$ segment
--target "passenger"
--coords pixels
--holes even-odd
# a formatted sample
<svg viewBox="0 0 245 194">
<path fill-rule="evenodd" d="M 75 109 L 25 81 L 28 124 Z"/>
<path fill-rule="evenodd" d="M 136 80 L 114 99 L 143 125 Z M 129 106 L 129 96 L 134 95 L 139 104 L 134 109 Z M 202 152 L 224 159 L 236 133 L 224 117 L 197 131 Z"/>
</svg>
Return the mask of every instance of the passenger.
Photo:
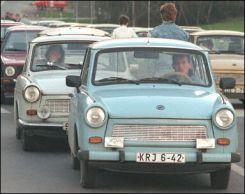
<svg viewBox="0 0 245 194">
<path fill-rule="evenodd" d="M 175 23 L 176 18 L 177 14 L 177 10 L 174 3 L 165 3 L 160 7 L 160 11 L 161 17 L 163 21 L 161 25 L 156 26 L 149 34 L 150 37 L 159 38 L 177 39 L 178 40 L 188 41 L 189 39 L 189 35 L 187 32 L 177 25 Z"/>
<path fill-rule="evenodd" d="M 48 62 L 56 63 L 59 64 L 63 64 L 64 62 L 64 53 L 65 55 L 63 48 L 59 45 L 53 45 L 49 47 L 46 53 L 46 58 Z"/>
<path fill-rule="evenodd" d="M 213 50 L 214 45 L 213 44 L 211 40 L 206 40 L 199 43 L 199 45 L 200 47 L 205 48 L 211 50 Z"/>
<path fill-rule="evenodd" d="M 119 17 L 119 21 L 120 27 L 117 28 L 113 30 L 112 34 L 112 38 L 116 38 L 114 39 L 121 38 L 132 38 L 137 37 L 137 36 L 134 30 L 127 27 L 129 23 L 129 17 L 124 15 L 122 15 Z"/>
<path fill-rule="evenodd" d="M 175 71 L 180 73 L 184 75 L 185 76 L 189 77 L 194 83 L 203 84 L 203 83 L 198 77 L 194 75 L 193 70 L 193 66 L 191 62 L 190 57 L 191 56 L 183 54 L 181 55 L 177 55 L 173 56 L 173 62 L 172 66 Z"/>
</svg>

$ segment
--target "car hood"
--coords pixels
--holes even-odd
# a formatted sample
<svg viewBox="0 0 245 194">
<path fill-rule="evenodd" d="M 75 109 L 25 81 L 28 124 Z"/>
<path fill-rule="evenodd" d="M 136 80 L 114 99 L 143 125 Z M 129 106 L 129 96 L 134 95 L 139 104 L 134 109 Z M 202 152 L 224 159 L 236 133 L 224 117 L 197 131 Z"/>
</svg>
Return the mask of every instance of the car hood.
<svg viewBox="0 0 245 194">
<path fill-rule="evenodd" d="M 92 94 L 91 94 L 95 99 L 97 103 L 101 103 L 108 113 L 110 118 L 167 118 L 190 119 L 211 119 L 212 111 L 216 105 L 222 103 L 222 97 L 217 93 L 211 93 L 203 90 L 181 89 L 159 89 L 134 89 L 133 90 L 127 89 L 110 90 L 98 91 Z M 162 111 L 157 108 L 159 105 L 164 107 Z"/>
<path fill-rule="evenodd" d="M 45 71 L 36 73 L 29 77 L 29 80 L 33 81 L 31 82 L 35 84 L 36 84 L 44 95 L 47 94 L 68 94 L 73 92 L 75 88 L 66 86 L 66 76 L 69 75 L 80 75 L 81 71 L 82 70 L 61 70 L 59 71 L 55 71 L 49 72 Z"/>
<path fill-rule="evenodd" d="M 24 65 L 26 57 L 26 52 L 14 52 L 16 53 L 10 52 L 4 52 L 1 54 L 1 58 L 5 66 L 6 65 L 12 65 L 16 64 L 21 65 L 19 64 Z"/>
<path fill-rule="evenodd" d="M 214 55 L 210 55 L 211 64 L 214 71 L 219 71 L 219 70 L 223 71 L 227 71 L 236 70 L 243 71 L 244 69 L 244 55 L 230 54 L 212 54 Z"/>
</svg>

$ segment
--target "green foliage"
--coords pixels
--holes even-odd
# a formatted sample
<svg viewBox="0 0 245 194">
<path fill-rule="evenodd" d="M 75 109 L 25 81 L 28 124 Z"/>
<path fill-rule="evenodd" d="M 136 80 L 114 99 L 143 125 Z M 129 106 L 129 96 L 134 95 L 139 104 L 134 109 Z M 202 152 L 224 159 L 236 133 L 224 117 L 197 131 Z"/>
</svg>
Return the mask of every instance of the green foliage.
<svg viewBox="0 0 245 194">
<path fill-rule="evenodd" d="M 200 27 L 204 28 L 202 29 L 211 30 L 231 30 L 244 32 L 244 18 L 240 17 L 236 18 L 234 18 L 225 20 L 225 21 L 212 24 L 206 25 L 201 25 Z"/>
</svg>

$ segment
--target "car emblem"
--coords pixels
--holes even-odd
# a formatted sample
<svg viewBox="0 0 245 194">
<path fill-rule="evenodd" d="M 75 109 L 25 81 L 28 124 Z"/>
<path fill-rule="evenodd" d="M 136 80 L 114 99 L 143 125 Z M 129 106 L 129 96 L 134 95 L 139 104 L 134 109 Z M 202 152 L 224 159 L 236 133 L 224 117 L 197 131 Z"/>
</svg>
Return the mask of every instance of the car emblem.
<svg viewBox="0 0 245 194">
<path fill-rule="evenodd" d="M 166 108 L 162 105 L 157 105 L 156 108 L 158 110 L 164 110 Z"/>
</svg>

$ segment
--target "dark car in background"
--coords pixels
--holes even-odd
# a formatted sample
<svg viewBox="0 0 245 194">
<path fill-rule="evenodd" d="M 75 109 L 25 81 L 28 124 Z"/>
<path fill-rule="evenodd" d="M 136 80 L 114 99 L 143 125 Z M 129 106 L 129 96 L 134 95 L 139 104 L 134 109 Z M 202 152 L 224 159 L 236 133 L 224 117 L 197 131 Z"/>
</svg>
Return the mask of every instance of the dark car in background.
<svg viewBox="0 0 245 194">
<path fill-rule="evenodd" d="M 5 35 L 8 28 L 14 26 L 22 24 L 23 23 L 17 22 L 15 22 L 11 20 L 2 20 L 1 18 L 1 43 Z"/>
<path fill-rule="evenodd" d="M 14 89 L 15 85 L 15 81 L 17 77 L 22 71 L 23 65 L 24 65 L 28 47 L 30 41 L 37 36 L 37 33 L 48 28 L 44 27 L 27 25 L 18 25 L 20 26 L 16 26 L 10 27 L 8 28 L 5 36 L 1 45 L 1 103 L 5 103 L 7 98 L 12 98 L 13 96 Z"/>
</svg>

